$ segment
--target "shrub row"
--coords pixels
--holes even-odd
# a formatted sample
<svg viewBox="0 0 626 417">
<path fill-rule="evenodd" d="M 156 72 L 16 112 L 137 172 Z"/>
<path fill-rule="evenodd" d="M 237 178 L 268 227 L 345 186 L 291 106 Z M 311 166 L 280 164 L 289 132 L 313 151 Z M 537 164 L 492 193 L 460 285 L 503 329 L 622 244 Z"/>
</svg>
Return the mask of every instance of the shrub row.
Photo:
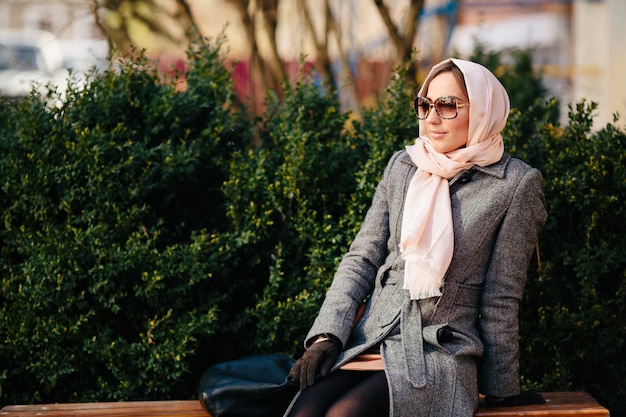
<svg viewBox="0 0 626 417">
<path fill-rule="evenodd" d="M 332 91 L 322 92 L 305 76 L 284 88 L 284 98 L 268 93 L 265 113 L 253 118 L 237 100 L 218 43 L 196 45 L 190 50 L 186 89 L 180 92 L 175 81 L 163 79 L 141 54 L 104 73 L 90 73 L 85 88 L 71 82 L 65 100 L 55 107 L 45 106 L 56 98 L 34 95 L 19 103 L 0 103 L 0 339 L 0 404 L 12 403 L 193 398 L 200 373 L 212 363 L 249 354 L 278 351 L 299 355 L 301 341 L 319 306 L 339 260 L 359 226 L 388 157 L 417 136 L 417 125 L 409 105 L 411 90 L 400 70 L 375 108 L 365 109 L 358 121 L 342 110 Z M 525 53 L 513 54 L 515 66 L 502 66 L 501 55 L 478 50 L 474 58 L 495 70 L 512 93 L 514 108 L 505 135 L 508 151 L 540 168 L 544 174 L 546 199 L 550 216 L 533 263 L 522 312 L 522 365 L 524 388 L 542 390 L 586 389 L 611 408 L 612 415 L 626 415 L 624 373 L 626 266 L 624 218 L 626 133 L 616 123 L 592 130 L 594 103 L 580 103 L 572 107 L 567 125 L 559 125 L 556 100 L 535 99 L 545 92 Z M 536 93 L 518 95 L 520 85 Z"/>
</svg>

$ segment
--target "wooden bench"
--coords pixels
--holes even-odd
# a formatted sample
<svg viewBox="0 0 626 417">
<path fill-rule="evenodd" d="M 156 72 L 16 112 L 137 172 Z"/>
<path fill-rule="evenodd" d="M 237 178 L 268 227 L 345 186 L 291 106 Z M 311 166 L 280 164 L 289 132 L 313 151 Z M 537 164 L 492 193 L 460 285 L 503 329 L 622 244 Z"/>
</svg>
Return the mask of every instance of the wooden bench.
<svg viewBox="0 0 626 417">
<path fill-rule="evenodd" d="M 187 401 L 161 401 L 127 402 L 81 403 L 65 404 L 27 405 L 12 405 L 6 406 L 0 410 L 0 416 L 25 417 L 66 417 L 77 416 L 130 417 L 150 416 L 171 417 L 209 417 L 197 400 Z M 541 394 L 546 398 L 546 404 L 516 407 L 486 407 L 481 404 L 474 417 L 518 417 L 522 416 L 549 417 L 568 417 L 572 416 L 605 417 L 610 416 L 609 411 L 597 403 L 595 399 L 585 392 L 553 392 Z"/>
</svg>

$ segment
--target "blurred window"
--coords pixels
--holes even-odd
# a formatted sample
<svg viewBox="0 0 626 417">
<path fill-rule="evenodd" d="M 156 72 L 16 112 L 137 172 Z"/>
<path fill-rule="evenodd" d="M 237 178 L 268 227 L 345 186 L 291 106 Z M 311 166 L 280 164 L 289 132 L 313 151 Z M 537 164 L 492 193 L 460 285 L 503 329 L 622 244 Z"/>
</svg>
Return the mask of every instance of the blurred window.
<svg viewBox="0 0 626 417">
<path fill-rule="evenodd" d="M 0 45 L 0 70 L 8 70 L 12 69 L 23 70 L 38 70 L 37 59 L 37 51 L 35 48 L 24 46 L 10 46 Z"/>
</svg>

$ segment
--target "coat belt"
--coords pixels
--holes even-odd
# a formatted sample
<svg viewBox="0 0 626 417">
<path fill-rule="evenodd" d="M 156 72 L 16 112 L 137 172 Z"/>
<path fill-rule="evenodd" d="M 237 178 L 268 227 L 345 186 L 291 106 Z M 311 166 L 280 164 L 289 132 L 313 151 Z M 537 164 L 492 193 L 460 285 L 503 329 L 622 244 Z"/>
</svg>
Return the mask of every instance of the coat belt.
<svg viewBox="0 0 626 417">
<path fill-rule="evenodd" d="M 412 300 L 407 297 L 405 297 L 401 313 L 400 325 L 402 337 L 401 338 L 406 360 L 405 361 L 407 369 L 407 377 L 410 383 L 416 388 L 423 388 L 426 384 L 426 374 L 422 328 L 422 320 L 420 307 L 417 300 Z"/>
</svg>

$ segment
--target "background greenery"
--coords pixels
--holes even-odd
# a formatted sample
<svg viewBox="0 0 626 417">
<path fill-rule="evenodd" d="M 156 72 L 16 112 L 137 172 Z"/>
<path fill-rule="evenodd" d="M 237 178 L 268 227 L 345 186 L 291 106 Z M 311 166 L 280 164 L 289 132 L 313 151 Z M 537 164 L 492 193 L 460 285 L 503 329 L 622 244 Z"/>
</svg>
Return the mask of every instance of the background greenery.
<svg viewBox="0 0 626 417">
<path fill-rule="evenodd" d="M 212 363 L 255 353 L 281 351 L 296 355 L 340 259 L 358 228 L 390 154 L 415 139 L 417 126 L 408 102 L 413 88 L 398 75 L 375 108 L 364 110 L 360 121 L 342 111 L 332 91 L 321 92 L 306 76 L 287 86 L 283 97 L 268 93 L 266 113 L 253 118 L 237 100 L 217 42 L 191 48 L 186 90 L 180 92 L 175 81 L 161 78 L 140 55 L 102 74 L 90 73 L 86 89 L 73 82 L 65 99 L 57 107 L 44 105 L 58 98 L 33 96 L 19 103 L 0 103 L 0 365 L 0 405 L 12 403 L 194 398 L 200 374 Z M 511 93 L 513 109 L 505 134 L 508 151 L 543 170 L 549 218 L 532 265 L 521 317 L 522 368 L 524 388 L 549 391 L 587 389 L 616 416 L 626 416 L 624 373 L 626 267 L 624 214 L 626 132 L 619 122 L 592 130 L 594 103 L 577 103 L 561 124 L 556 100 L 546 100 L 540 75 L 533 73 L 529 52 L 478 50 L 473 58 L 494 70 Z"/>
</svg>

